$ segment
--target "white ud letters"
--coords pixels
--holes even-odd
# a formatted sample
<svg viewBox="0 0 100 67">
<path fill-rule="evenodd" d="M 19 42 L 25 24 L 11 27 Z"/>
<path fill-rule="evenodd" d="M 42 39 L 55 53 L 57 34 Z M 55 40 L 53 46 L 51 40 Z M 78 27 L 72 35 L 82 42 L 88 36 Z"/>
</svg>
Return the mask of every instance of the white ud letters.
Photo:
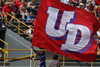
<svg viewBox="0 0 100 67">
<path fill-rule="evenodd" d="M 62 44 L 61 47 L 62 50 L 75 51 L 76 52 L 82 50 L 87 46 L 90 41 L 91 33 L 89 29 L 88 28 L 88 27 L 82 25 L 76 24 L 72 24 L 73 20 L 75 21 L 76 18 L 75 19 L 74 16 L 77 17 L 75 16 L 75 12 L 73 11 L 64 11 L 62 15 L 62 18 L 61 15 L 61 13 L 59 9 L 51 7 L 49 7 L 47 13 L 48 13 L 48 17 L 46 27 L 46 34 L 51 38 L 55 40 L 61 40 L 66 39 L 66 40 L 65 44 Z M 81 32 L 81 37 L 78 43 L 76 45 L 75 42 L 77 38 L 78 30 Z M 57 24 L 59 24 L 59 20 L 60 18 L 58 18 L 61 17 L 61 22 L 60 21 L 60 25 Z M 59 28 L 59 29 L 56 28 L 59 26 Z"/>
</svg>

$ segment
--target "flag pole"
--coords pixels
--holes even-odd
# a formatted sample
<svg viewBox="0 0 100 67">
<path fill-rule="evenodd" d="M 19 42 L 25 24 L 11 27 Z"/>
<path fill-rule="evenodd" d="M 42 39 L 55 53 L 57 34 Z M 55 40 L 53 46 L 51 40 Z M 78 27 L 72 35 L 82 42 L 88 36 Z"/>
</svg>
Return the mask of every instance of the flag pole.
<svg viewBox="0 0 100 67">
<path fill-rule="evenodd" d="M 31 47 L 34 52 L 40 57 L 41 56 L 40 53 L 39 53 L 32 47 Z"/>
<path fill-rule="evenodd" d="M 34 53 L 34 67 L 36 66 L 36 55 L 38 54 Z"/>
</svg>

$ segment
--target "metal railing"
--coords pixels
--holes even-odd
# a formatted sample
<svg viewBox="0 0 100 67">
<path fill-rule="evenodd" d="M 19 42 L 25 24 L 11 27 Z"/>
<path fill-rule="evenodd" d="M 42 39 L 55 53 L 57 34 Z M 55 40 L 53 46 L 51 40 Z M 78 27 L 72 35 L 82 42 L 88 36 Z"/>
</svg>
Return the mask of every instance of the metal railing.
<svg viewBox="0 0 100 67">
<path fill-rule="evenodd" d="M 7 16 L 6 19 L 6 25 L 8 25 L 8 23 L 13 26 L 17 29 L 18 29 L 18 34 L 19 36 L 21 31 L 22 32 L 27 35 L 31 38 L 32 38 L 32 36 L 20 28 L 21 27 L 21 23 L 22 24 L 33 31 L 34 29 L 24 23 L 18 19 L 11 15 L 7 13 L 8 17 L 9 16 L 18 22 L 18 26 L 15 25 L 7 20 Z M 35 19 L 34 20 L 35 22 Z"/>
<path fill-rule="evenodd" d="M 63 58 L 63 67 L 65 67 L 65 60 L 66 60 L 64 55 Z M 95 62 L 91 62 L 91 67 L 93 67 L 93 63 Z M 96 60 L 100 60 L 100 59 L 96 59 Z M 67 67 L 67 66 L 66 65 L 66 67 Z"/>
<path fill-rule="evenodd" d="M 18 29 L 18 35 L 20 35 L 20 32 L 23 32 L 24 34 L 28 35 L 29 37 L 32 38 L 32 36 L 30 34 L 26 33 L 24 30 L 21 29 L 20 27 L 21 27 L 21 24 L 22 24 L 28 28 L 31 29 L 32 31 L 35 30 L 30 27 L 30 26 L 27 25 L 21 21 L 13 16 L 7 13 L 8 16 L 9 16 L 18 22 L 18 25 L 17 26 L 12 23 L 8 21 L 8 18 L 6 17 L 6 23 L 5 23 L 7 27 L 9 23 L 10 25 L 14 26 L 16 29 Z M 31 51 L 32 49 L 8 49 L 8 51 Z M 5 58 L 9 60 L 18 60 L 18 59 L 24 59 L 29 56 L 17 57 L 17 58 Z M 31 55 L 34 56 L 34 65 L 33 65 L 34 67 L 37 66 L 35 65 L 36 64 L 36 60 L 35 60 L 36 59 L 36 54 Z M 35 20 L 35 19 L 34 19 Z M 30 55 L 29 55 L 30 56 Z"/>
<path fill-rule="evenodd" d="M 5 54 L 7 54 L 7 58 L 8 58 L 8 43 L 1 39 L 0 40 L 0 41 L 7 45 L 7 49 L 4 49 L 0 48 L 1 52 L 2 50 L 4 54 L 4 66 L 5 67 L 6 61 L 6 55 Z M 7 59 L 7 60 L 8 60 L 9 59 Z"/>
</svg>

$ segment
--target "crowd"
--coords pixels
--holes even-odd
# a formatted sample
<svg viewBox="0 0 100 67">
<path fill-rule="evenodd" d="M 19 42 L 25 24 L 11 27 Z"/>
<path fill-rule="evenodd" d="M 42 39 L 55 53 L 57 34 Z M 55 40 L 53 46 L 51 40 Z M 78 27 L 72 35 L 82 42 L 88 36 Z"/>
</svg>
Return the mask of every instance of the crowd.
<svg viewBox="0 0 100 67">
<path fill-rule="evenodd" d="M 22 22 L 23 22 L 30 26 L 31 27 L 33 27 L 35 23 L 34 22 L 35 16 L 37 15 L 37 11 L 36 11 L 34 3 L 35 3 L 35 0 L 0 0 L 0 6 L 2 9 L 2 15 L 1 13 L 2 18 L 2 22 L 6 21 L 6 16 L 11 23 L 14 19 L 12 16 L 12 19 L 9 15 L 5 14 L 8 13 L 17 18 L 20 18 L 21 16 Z M 28 33 L 31 33 L 29 30 Z M 27 29 L 27 28 L 26 27 L 26 29 Z"/>
<path fill-rule="evenodd" d="M 100 0 L 59 0 L 62 2 L 66 4 L 80 8 L 84 9 L 90 12 L 96 16 L 99 21 L 100 21 Z"/>
</svg>

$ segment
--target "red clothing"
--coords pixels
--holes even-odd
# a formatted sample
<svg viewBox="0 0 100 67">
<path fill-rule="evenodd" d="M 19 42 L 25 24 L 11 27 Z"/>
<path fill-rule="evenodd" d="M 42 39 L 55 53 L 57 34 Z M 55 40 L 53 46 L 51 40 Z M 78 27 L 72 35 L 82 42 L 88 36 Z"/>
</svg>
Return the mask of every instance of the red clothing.
<svg viewBox="0 0 100 67">
<path fill-rule="evenodd" d="M 80 1 L 78 0 L 73 0 L 76 1 Z"/>
<path fill-rule="evenodd" d="M 35 25 L 36 21 L 34 21 L 33 23 L 33 27 Z"/>
<path fill-rule="evenodd" d="M 7 13 L 11 13 L 12 12 L 12 8 L 10 7 L 5 6 L 2 8 L 2 12 L 3 12 Z M 2 17 L 3 16 L 5 15 L 2 13 Z"/>
<path fill-rule="evenodd" d="M 9 13 L 13 12 L 12 11 L 12 8 L 10 7 L 4 6 L 2 10 L 2 12 Z"/>
<path fill-rule="evenodd" d="M 94 6 L 88 6 L 89 11 L 90 10 L 93 10 Z"/>
<path fill-rule="evenodd" d="M 99 6 L 100 4 L 100 0 L 96 0 L 96 2 Z"/>
<path fill-rule="evenodd" d="M 19 8 L 20 8 L 21 2 L 22 1 L 17 0 L 16 3 L 16 4 L 18 7 Z"/>
</svg>

